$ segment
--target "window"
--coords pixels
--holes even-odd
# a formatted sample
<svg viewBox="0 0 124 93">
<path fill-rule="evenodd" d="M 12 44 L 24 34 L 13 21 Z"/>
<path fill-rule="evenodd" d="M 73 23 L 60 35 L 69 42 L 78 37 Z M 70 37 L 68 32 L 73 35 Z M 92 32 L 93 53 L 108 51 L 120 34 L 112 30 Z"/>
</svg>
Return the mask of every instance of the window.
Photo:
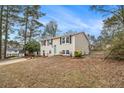
<svg viewBox="0 0 124 93">
<path fill-rule="evenodd" d="M 62 44 L 61 40 L 61 36 L 60 39 L 60 46 Z"/>
<path fill-rule="evenodd" d="M 49 40 L 47 40 L 47 45 L 52 45 L 52 41 L 54 40 L 51 39 Z"/>
<path fill-rule="evenodd" d="M 46 40 L 44 40 L 43 42 L 42 40 L 42 45 L 46 46 L 44 45 L 46 45 Z"/>
<path fill-rule="evenodd" d="M 62 38 L 62 43 L 65 43 L 65 37 Z"/>
<path fill-rule="evenodd" d="M 66 54 L 69 54 L 69 50 L 66 50 Z"/>
<path fill-rule="evenodd" d="M 66 43 L 70 43 L 70 37 L 66 37 Z"/>
<path fill-rule="evenodd" d="M 51 50 L 49 50 L 49 54 L 51 54 Z"/>
<path fill-rule="evenodd" d="M 52 41 L 54 40 L 51 39 L 49 40 L 47 40 L 47 45 L 52 45 Z"/>
<path fill-rule="evenodd" d="M 65 50 L 62 50 L 62 53 L 65 54 Z"/>
<path fill-rule="evenodd" d="M 50 40 L 47 40 L 47 44 L 49 47 L 50 44 Z"/>
<path fill-rule="evenodd" d="M 66 43 L 70 43 L 71 45 L 71 34 L 70 36 L 64 37 L 60 37 L 60 45 Z"/>
<path fill-rule="evenodd" d="M 53 44 L 53 40 L 52 38 L 50 44 L 52 45 Z"/>
</svg>

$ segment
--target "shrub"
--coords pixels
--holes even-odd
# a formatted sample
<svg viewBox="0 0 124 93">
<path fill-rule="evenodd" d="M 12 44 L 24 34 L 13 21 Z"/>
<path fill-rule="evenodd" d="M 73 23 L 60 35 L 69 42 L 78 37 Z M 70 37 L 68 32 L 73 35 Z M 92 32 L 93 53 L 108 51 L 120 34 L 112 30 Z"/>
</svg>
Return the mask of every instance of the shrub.
<svg viewBox="0 0 124 93">
<path fill-rule="evenodd" d="M 75 57 L 81 57 L 82 56 L 82 52 L 80 51 L 75 51 L 74 54 Z"/>
<path fill-rule="evenodd" d="M 124 60 L 124 48 L 117 48 L 119 49 L 114 49 L 116 50 L 112 51 L 111 56 L 112 58 L 120 60 Z"/>
<path fill-rule="evenodd" d="M 39 42 L 38 42 L 34 40 L 27 42 L 26 46 L 25 44 L 24 46 L 25 50 L 29 52 L 30 55 L 33 55 L 34 52 L 36 52 L 40 51 L 40 46 Z"/>
<path fill-rule="evenodd" d="M 110 58 L 116 59 L 119 60 L 124 60 L 124 31 L 120 31 L 116 33 L 115 33 L 112 39 L 111 40 L 110 46 L 111 45 L 107 50 L 108 53 L 106 57 L 105 58 L 105 59 Z"/>
</svg>

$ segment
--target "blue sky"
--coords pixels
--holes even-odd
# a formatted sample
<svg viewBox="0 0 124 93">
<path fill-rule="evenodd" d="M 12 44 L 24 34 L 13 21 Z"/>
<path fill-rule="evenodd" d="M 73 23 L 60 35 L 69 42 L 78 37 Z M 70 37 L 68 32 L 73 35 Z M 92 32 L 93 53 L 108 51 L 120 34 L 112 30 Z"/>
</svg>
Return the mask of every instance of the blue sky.
<svg viewBox="0 0 124 93">
<path fill-rule="evenodd" d="M 70 30 L 72 30 L 78 32 L 85 32 L 86 34 L 95 35 L 93 36 L 98 37 L 100 34 L 102 27 L 103 23 L 101 22 L 106 18 L 102 16 L 103 15 L 99 13 L 94 11 L 91 11 L 90 6 L 86 5 L 42 5 L 41 10 L 42 12 L 46 13 L 46 16 L 43 17 L 39 19 L 41 23 L 43 23 L 45 25 L 50 22 L 49 21 L 53 20 L 56 21 L 58 25 L 58 29 L 62 32 L 59 33 L 62 34 Z M 14 38 L 17 34 L 16 32 L 15 34 L 11 34 L 10 39 L 14 39 Z"/>
<path fill-rule="evenodd" d="M 83 31 L 87 34 L 93 35 L 97 37 L 100 35 L 100 32 L 102 28 L 103 23 L 102 22 L 103 19 L 105 19 L 102 15 L 96 12 L 90 10 L 90 6 L 80 5 L 64 5 L 66 6 L 62 5 L 43 5 L 41 11 L 42 9 L 42 12 L 46 13 L 46 16 L 42 17 L 40 20 L 41 22 L 45 24 L 52 20 L 56 21 L 58 25 L 58 29 L 63 33 L 68 31 L 69 30 L 73 30 L 79 32 Z"/>
</svg>

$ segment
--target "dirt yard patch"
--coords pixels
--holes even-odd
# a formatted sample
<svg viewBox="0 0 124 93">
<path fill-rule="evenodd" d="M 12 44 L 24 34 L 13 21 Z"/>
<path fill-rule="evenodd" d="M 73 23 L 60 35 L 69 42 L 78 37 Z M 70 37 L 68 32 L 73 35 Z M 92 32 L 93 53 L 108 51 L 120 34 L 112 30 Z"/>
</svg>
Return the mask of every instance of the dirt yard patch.
<svg viewBox="0 0 124 93">
<path fill-rule="evenodd" d="M 124 87 L 124 62 L 118 62 L 110 60 L 106 61 L 108 62 L 103 62 L 103 60 L 101 57 L 97 56 L 89 56 L 85 58 L 79 59 L 69 58 L 71 57 L 53 56 L 55 57 L 39 58 L 33 59 L 26 61 L 18 63 L 13 64 L 5 65 L 0 66 L 0 87 L 63 87 L 61 88 L 66 87 Z"/>
<path fill-rule="evenodd" d="M 8 60 L 0 61 L 0 65 L 5 65 L 12 64 L 25 61 L 29 59 L 23 58 L 18 58 L 20 59 L 16 59 Z"/>
</svg>

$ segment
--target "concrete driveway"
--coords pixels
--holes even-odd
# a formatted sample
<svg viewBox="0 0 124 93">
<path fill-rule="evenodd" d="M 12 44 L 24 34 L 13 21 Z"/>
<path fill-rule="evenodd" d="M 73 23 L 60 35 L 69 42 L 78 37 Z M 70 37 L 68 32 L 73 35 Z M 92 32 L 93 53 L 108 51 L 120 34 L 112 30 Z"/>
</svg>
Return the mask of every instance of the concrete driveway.
<svg viewBox="0 0 124 93">
<path fill-rule="evenodd" d="M 22 62 L 28 60 L 25 58 L 21 58 L 17 59 L 12 59 L 8 60 L 0 61 L 0 65 L 6 65 L 15 63 Z"/>
</svg>

